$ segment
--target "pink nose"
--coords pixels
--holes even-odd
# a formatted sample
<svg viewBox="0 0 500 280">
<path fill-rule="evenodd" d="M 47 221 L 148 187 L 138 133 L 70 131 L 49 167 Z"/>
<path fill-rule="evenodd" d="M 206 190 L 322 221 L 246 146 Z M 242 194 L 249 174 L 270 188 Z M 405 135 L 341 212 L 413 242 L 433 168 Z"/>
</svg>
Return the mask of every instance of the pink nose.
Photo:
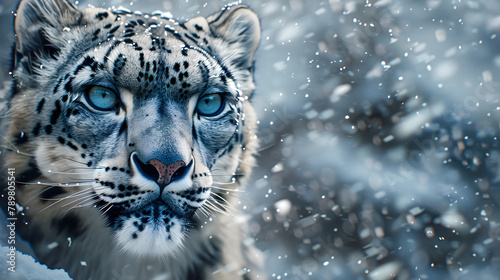
<svg viewBox="0 0 500 280">
<path fill-rule="evenodd" d="M 147 162 L 147 163 L 155 167 L 159 175 L 157 182 L 160 187 L 163 187 L 169 184 L 174 174 L 181 168 L 186 166 L 185 162 L 183 161 L 178 161 L 171 164 L 167 166 L 162 162 L 156 159 L 152 159 Z"/>
</svg>

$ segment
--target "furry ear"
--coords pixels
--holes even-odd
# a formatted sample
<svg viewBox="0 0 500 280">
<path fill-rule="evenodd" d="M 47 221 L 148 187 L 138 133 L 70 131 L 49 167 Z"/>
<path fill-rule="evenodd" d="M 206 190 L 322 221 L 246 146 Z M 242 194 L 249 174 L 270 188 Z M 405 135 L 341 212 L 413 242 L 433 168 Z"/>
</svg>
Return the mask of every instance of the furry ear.
<svg viewBox="0 0 500 280">
<path fill-rule="evenodd" d="M 227 54 L 236 66 L 246 69 L 251 69 L 253 65 L 253 61 L 254 55 L 260 40 L 260 23 L 256 14 L 244 5 L 234 5 L 230 6 L 226 6 L 222 11 L 207 18 L 211 31 L 230 44 L 235 46 L 233 53 L 229 53 Z"/>
<path fill-rule="evenodd" d="M 72 4 L 65 0 L 22 0 L 18 6 L 17 13 L 14 24 L 15 33 L 17 38 L 14 49 L 15 53 L 14 70 L 20 63 L 29 70 L 35 61 L 42 58 L 56 57 L 62 46 L 66 43 L 61 36 L 64 28 L 74 26 L 78 21 L 81 14 L 79 10 Z"/>
</svg>

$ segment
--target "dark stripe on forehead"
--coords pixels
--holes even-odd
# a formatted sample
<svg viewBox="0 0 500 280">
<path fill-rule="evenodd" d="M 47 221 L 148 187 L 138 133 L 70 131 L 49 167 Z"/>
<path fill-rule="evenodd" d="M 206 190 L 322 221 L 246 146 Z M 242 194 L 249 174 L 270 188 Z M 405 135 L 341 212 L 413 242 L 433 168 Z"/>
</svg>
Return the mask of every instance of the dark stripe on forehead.
<svg viewBox="0 0 500 280">
<path fill-rule="evenodd" d="M 108 49 L 105 54 L 104 59 L 105 64 L 108 60 L 109 55 L 110 55 L 113 50 L 117 46 L 121 43 L 123 42 L 118 40 L 114 42 Z"/>
<path fill-rule="evenodd" d="M 93 57 L 87 56 L 84 60 L 80 65 L 78 65 L 73 74 L 73 75 L 77 75 L 83 68 L 87 66 L 91 66 L 95 62 Z M 95 71 L 94 66 L 93 69 L 93 71 Z"/>
<path fill-rule="evenodd" d="M 121 74 L 122 70 L 126 63 L 127 59 L 124 55 L 120 53 L 113 63 L 113 73 L 115 76 L 114 78 L 116 79 L 116 75 L 117 76 Z"/>
<path fill-rule="evenodd" d="M 207 88 L 209 84 L 209 72 L 210 72 L 204 61 L 199 61 L 198 66 L 200 70 L 202 80 L 203 90 L 202 88 L 201 92 L 204 92 Z"/>
</svg>

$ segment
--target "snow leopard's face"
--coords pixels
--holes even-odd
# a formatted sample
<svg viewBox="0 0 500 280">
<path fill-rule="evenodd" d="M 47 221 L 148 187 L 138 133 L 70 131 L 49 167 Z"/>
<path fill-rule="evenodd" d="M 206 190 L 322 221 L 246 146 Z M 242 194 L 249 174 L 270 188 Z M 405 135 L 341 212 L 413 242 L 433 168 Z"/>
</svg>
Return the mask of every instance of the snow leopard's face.
<svg viewBox="0 0 500 280">
<path fill-rule="evenodd" d="M 141 255 L 159 255 L 171 253 L 181 246 L 188 229 L 194 226 L 195 214 L 203 214 L 223 199 L 213 187 L 219 184 L 231 184 L 243 158 L 251 158 L 252 125 L 248 125 L 248 112 L 252 110 L 247 100 L 253 90 L 252 73 L 253 54 L 259 39 L 258 23 L 254 14 L 244 6 L 232 6 L 209 18 L 196 18 L 181 24 L 161 14 L 144 14 L 90 8 L 81 12 L 65 1 L 26 0 L 21 2 L 16 21 L 15 69 L 14 74 L 16 84 L 11 102 L 12 114 L 8 137 L 27 157 L 13 152 L 8 155 L 6 163 L 22 172 L 19 180 L 27 183 L 19 193 L 21 203 L 35 226 L 39 226 L 43 234 L 69 235 L 75 238 L 91 234 L 92 228 L 108 228 L 120 248 Z"/>
</svg>

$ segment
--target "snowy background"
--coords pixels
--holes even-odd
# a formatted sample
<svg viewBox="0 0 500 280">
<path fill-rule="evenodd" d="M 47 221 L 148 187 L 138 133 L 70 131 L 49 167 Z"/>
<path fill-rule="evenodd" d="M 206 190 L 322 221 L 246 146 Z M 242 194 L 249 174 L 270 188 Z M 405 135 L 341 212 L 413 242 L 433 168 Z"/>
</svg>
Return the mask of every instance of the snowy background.
<svg viewBox="0 0 500 280">
<path fill-rule="evenodd" d="M 497 279 L 500 268 L 500 152 L 499 148 L 500 92 L 500 2 L 496 0 L 386 0 L 366 1 L 247 0 L 247 4 L 260 15 L 262 27 L 262 41 L 256 57 L 256 94 L 253 101 L 258 112 L 261 147 L 257 166 L 245 193 L 240 194 L 242 211 L 250 217 L 250 228 L 258 246 L 265 252 L 268 277 L 276 279 Z M 220 9 L 227 1 L 217 1 L 100 0 L 78 2 L 82 9 L 89 3 L 103 7 L 118 6 L 146 12 L 165 9 L 181 20 L 201 15 L 206 16 Z M 12 11 L 17 1 L 0 0 L 1 81 L 8 80 L 8 60 L 12 38 Z"/>
</svg>

